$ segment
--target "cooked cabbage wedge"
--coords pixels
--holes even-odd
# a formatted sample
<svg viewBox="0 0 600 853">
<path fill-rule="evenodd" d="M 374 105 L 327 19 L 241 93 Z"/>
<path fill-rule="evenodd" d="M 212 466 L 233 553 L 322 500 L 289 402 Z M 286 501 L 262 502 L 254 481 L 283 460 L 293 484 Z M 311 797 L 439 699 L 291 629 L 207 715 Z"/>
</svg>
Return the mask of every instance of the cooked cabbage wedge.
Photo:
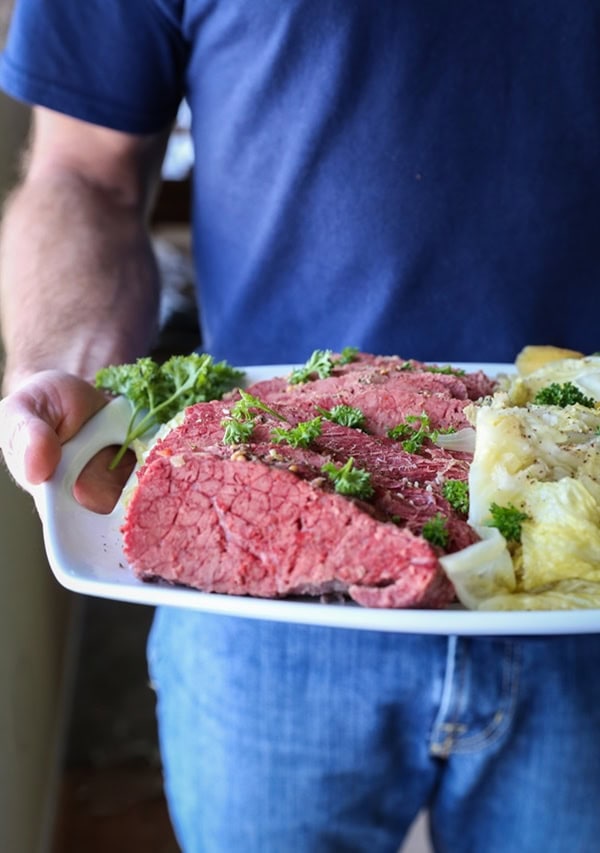
<svg viewBox="0 0 600 853">
<path fill-rule="evenodd" d="M 473 610 L 479 609 L 489 600 L 499 595 L 511 599 L 511 594 L 517 590 L 516 577 L 512 559 L 507 547 L 506 541 L 497 529 L 489 527 L 475 527 L 476 531 L 482 537 L 480 541 L 462 550 L 441 557 L 440 561 L 447 575 L 453 583 L 460 602 L 466 607 Z"/>
<path fill-rule="evenodd" d="M 516 358 L 515 363 L 518 372 L 522 375 L 527 375 L 552 362 L 569 358 L 581 358 L 585 355 L 578 351 L 558 347 L 550 345 L 528 345 L 523 348 Z"/>
<path fill-rule="evenodd" d="M 600 583 L 575 579 L 568 579 L 557 582 L 550 587 L 542 587 L 531 591 L 497 595 L 484 602 L 478 609 L 483 610 L 561 610 L 584 609 L 597 609 L 600 605 Z"/>
<path fill-rule="evenodd" d="M 527 493 L 535 482 L 557 482 L 566 477 L 579 479 L 585 484 L 596 500 L 600 500 L 600 411 L 576 405 L 563 408 L 533 405 L 502 407 L 502 402 L 495 401 L 489 406 L 483 406 L 477 410 L 475 420 L 476 442 L 469 480 L 470 501 L 469 522 L 473 525 L 481 525 L 490 522 L 490 505 L 494 502 L 502 506 L 512 503 L 517 508 L 524 508 Z"/>
<path fill-rule="evenodd" d="M 537 391 L 551 383 L 573 382 L 587 395 L 600 400 L 600 356 L 553 359 L 525 376 L 507 379 L 492 400 L 474 408 L 471 415 L 476 435 L 474 456 L 469 477 L 470 505 L 469 522 L 481 536 L 481 541 L 457 553 L 442 558 L 442 565 L 454 584 L 460 601 L 468 609 L 491 610 L 538 610 L 600 607 L 600 409 L 576 404 L 562 408 L 531 403 Z M 508 542 L 492 524 L 491 505 L 512 506 L 525 514 L 519 542 Z"/>
<path fill-rule="evenodd" d="M 537 393 L 543 388 L 552 383 L 563 384 L 569 382 L 576 386 L 585 395 L 600 401 L 600 356 L 587 356 L 586 357 L 568 358 L 547 362 L 532 372 L 524 373 L 519 373 L 506 381 L 506 390 L 511 404 L 520 406 L 532 401 Z"/>
<path fill-rule="evenodd" d="M 600 506 L 582 482 L 573 478 L 566 477 L 557 482 L 534 483 L 525 493 L 525 511 L 531 519 L 523 523 L 521 544 L 520 587 L 526 591 L 569 578 L 600 582 Z"/>
</svg>

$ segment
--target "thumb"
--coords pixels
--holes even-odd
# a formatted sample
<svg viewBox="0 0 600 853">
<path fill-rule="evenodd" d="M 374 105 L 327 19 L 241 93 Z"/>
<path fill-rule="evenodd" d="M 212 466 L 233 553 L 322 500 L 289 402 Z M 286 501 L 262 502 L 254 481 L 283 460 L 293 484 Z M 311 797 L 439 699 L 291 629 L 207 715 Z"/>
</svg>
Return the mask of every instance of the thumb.
<svg viewBox="0 0 600 853">
<path fill-rule="evenodd" d="M 25 489 L 33 485 L 38 485 L 51 477 L 59 462 L 61 453 L 59 437 L 50 425 L 26 412 L 21 415 L 16 423 L 11 424 L 9 418 L 3 417 L 9 406 L 1 408 L 2 432 L 1 442 L 5 462 L 11 474 L 19 485 Z M 14 409 L 10 413 L 12 417 L 18 415 Z"/>
<path fill-rule="evenodd" d="M 45 371 L 35 375 L 15 391 L 0 402 L 0 445 L 7 467 L 18 484 L 26 490 L 47 480 L 54 472 L 61 457 L 61 445 L 78 431 L 84 423 L 104 405 L 105 397 L 82 379 L 57 371 Z"/>
</svg>

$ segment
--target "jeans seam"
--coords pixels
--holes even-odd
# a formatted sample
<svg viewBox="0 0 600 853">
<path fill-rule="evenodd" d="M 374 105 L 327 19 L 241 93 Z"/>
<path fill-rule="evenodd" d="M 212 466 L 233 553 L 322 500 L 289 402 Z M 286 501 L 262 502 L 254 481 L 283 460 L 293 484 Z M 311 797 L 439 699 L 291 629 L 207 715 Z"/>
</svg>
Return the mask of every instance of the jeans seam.
<svg viewBox="0 0 600 853">
<path fill-rule="evenodd" d="M 519 688 L 520 658 L 520 646 L 514 642 L 509 642 L 508 647 L 504 654 L 500 703 L 490 722 L 483 730 L 471 736 L 460 736 L 453 742 L 450 752 L 454 754 L 466 754 L 477 751 L 483 746 L 488 746 L 498 741 L 505 733 L 512 720 Z"/>
</svg>

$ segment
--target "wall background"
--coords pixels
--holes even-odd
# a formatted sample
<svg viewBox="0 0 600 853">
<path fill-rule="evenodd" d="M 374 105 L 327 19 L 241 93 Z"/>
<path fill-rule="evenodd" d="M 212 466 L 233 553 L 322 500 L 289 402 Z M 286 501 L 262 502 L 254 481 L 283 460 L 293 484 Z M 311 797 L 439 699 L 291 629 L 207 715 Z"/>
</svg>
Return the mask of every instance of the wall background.
<svg viewBox="0 0 600 853">
<path fill-rule="evenodd" d="M 4 466 L 0 462 L 0 573 L 2 580 L 0 596 L 0 850 L 10 853 L 41 853 L 47 849 L 52 829 L 56 783 L 64 714 L 66 681 L 65 652 L 72 612 L 70 598 L 54 581 L 44 555 L 40 526 L 30 497 L 15 487 Z M 0 93 L 0 200 L 2 204 L 18 173 L 19 154 L 25 141 L 29 120 L 29 111 Z M 0 0 L 0 37 L 2 46 L 13 0 Z"/>
</svg>

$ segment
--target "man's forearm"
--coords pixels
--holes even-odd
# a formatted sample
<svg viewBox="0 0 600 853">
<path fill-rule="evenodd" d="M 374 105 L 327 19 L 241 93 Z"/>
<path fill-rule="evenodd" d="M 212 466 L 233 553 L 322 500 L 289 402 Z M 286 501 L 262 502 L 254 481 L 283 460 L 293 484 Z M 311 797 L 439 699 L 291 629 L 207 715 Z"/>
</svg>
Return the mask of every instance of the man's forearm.
<svg viewBox="0 0 600 853">
<path fill-rule="evenodd" d="M 155 336 L 159 286 L 158 273 L 148 233 L 140 213 L 105 191 L 73 174 L 63 173 L 25 182 L 15 191 L 5 207 L 0 246 L 0 314 L 6 358 L 3 388 L 8 391 L 33 372 L 51 367 L 59 368 L 90 378 L 104 364 L 131 360 L 148 350 Z"/>
</svg>

